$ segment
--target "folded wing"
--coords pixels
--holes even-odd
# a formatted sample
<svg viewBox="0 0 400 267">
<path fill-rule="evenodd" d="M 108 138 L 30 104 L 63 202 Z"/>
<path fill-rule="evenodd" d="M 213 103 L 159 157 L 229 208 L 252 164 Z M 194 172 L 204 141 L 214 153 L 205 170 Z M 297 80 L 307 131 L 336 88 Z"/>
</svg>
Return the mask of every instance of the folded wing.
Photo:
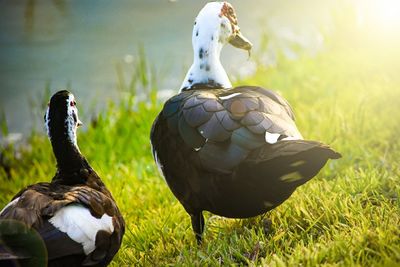
<svg viewBox="0 0 400 267">
<path fill-rule="evenodd" d="M 279 95 L 263 88 L 246 86 L 227 90 L 207 90 L 185 91 L 167 101 L 161 115 L 165 117 L 170 131 L 180 136 L 188 146 L 195 150 L 203 167 L 208 170 L 224 173 L 232 172 L 251 152 L 269 143 L 271 144 L 286 138 L 293 139 L 303 139 L 294 122 L 294 115 L 288 103 Z"/>
</svg>

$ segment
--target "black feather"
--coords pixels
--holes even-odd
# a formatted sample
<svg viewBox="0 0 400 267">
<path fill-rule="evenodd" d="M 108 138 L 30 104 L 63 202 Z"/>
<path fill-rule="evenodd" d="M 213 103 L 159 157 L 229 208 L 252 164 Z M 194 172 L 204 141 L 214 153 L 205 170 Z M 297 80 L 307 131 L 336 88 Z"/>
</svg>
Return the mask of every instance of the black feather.
<svg viewBox="0 0 400 267">
<path fill-rule="evenodd" d="M 329 147 L 319 142 L 302 140 L 280 141 L 274 144 L 267 144 L 265 138 L 266 133 L 281 135 L 281 139 L 285 137 L 302 138 L 294 122 L 293 111 L 285 99 L 274 92 L 257 87 L 239 87 L 231 89 L 218 89 L 211 84 L 203 85 L 197 84 L 172 98 L 177 103 L 178 111 L 172 116 L 166 117 L 163 110 L 154 123 L 151 132 L 151 142 L 163 167 L 163 173 L 170 188 L 190 215 L 197 240 L 201 240 L 201 235 L 205 225 L 202 211 L 206 210 L 219 215 L 234 218 L 246 218 L 261 214 L 276 207 L 288 198 L 297 187 L 314 177 L 329 159 L 337 159 L 340 155 Z M 177 118 L 179 115 L 178 132 L 175 131 Z M 201 99 L 206 100 L 200 104 Z"/>
</svg>

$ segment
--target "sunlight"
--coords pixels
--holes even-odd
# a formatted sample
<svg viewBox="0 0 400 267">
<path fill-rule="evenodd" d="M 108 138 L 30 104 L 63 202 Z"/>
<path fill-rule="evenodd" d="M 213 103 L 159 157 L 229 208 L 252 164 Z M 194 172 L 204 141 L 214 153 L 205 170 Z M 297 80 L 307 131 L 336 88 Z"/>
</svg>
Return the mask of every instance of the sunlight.
<svg viewBox="0 0 400 267">
<path fill-rule="evenodd" d="M 376 16 L 383 24 L 387 24 L 387 26 L 395 25 L 399 25 L 400 23 L 400 1 L 398 0 L 381 0 L 379 1 L 374 1 L 374 8 L 376 8 Z"/>
<path fill-rule="evenodd" d="M 359 9 L 359 17 L 361 24 L 367 24 L 371 23 L 378 28 L 382 30 L 395 29 L 400 27 L 400 0 L 371 0 L 367 1 L 363 1 L 358 1 Z"/>
</svg>

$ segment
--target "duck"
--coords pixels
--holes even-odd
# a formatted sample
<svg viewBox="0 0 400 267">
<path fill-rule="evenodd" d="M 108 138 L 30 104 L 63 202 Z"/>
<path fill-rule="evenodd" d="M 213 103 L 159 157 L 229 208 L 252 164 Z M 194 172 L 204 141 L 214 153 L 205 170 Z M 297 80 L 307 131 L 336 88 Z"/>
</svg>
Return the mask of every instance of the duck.
<svg viewBox="0 0 400 267">
<path fill-rule="evenodd" d="M 194 60 L 181 86 L 179 93 L 166 101 L 161 111 L 155 119 L 150 134 L 153 157 L 173 194 L 177 198 L 191 218 L 191 223 L 197 242 L 201 244 L 205 223 L 203 211 L 229 218 L 248 218 L 257 216 L 275 208 L 288 199 L 297 188 L 316 176 L 329 159 L 337 159 L 342 156 L 326 144 L 316 141 L 304 140 L 295 123 L 294 113 L 288 102 L 276 92 L 257 86 L 245 86 L 233 87 L 220 61 L 220 51 L 228 43 L 239 49 L 250 51 L 253 45 L 241 32 L 233 5 L 227 2 L 209 2 L 201 10 L 195 20 L 192 35 L 192 42 L 194 53 Z"/>
<path fill-rule="evenodd" d="M 66 90 L 60 90 L 51 97 L 44 118 L 45 124 L 57 165 L 55 174 L 50 182 L 40 182 L 26 187 L 16 194 L 0 213 L 0 265 L 45 266 L 107 266 L 120 248 L 125 229 L 125 222 L 111 193 L 80 151 L 77 142 L 77 128 L 83 123 L 79 120 L 77 105 L 74 95 Z"/>
</svg>

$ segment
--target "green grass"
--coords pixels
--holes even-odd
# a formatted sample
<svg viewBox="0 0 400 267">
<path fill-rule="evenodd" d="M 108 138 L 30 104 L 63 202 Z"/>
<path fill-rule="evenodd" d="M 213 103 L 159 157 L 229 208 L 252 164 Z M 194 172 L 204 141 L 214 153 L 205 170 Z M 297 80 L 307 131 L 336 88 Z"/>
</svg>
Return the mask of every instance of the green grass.
<svg viewBox="0 0 400 267">
<path fill-rule="evenodd" d="M 153 87 L 144 77 L 134 74 L 140 85 L 148 87 L 150 103 L 136 102 L 134 97 L 122 100 L 118 105 L 110 102 L 106 111 L 91 122 L 86 122 L 86 131 L 80 131 L 78 140 L 81 150 L 112 192 L 125 218 L 127 225 L 122 247 L 111 266 L 145 265 L 150 266 L 176 265 L 180 266 L 229 265 L 306 266 L 324 265 L 329 266 L 400 266 L 400 162 L 400 82 L 398 61 L 364 50 L 335 49 L 312 58 L 304 56 L 295 61 L 280 60 L 276 67 L 266 68 L 260 64 L 256 74 L 235 84 L 259 85 L 277 90 L 290 101 L 295 111 L 299 128 L 306 138 L 324 141 L 343 154 L 343 159 L 329 162 L 317 177 L 297 190 L 289 200 L 264 216 L 245 220 L 226 219 L 206 213 L 206 227 L 203 245 L 197 246 L 190 225 L 189 217 L 170 191 L 154 164 L 150 151 L 149 134 L 152 122 L 162 106 L 154 100 Z M 6 172 L 0 168 L 0 206 L 4 206 L 21 187 L 40 181 L 49 181 L 55 171 L 55 164 L 50 145 L 43 133 L 33 133 L 28 141 L 29 146 L 23 149 L 21 157 L 16 158 L 12 148 L 2 149 L 11 170 L 11 177 L 7 177 Z M 137 89 L 134 84 L 123 85 L 119 87 L 128 87 L 131 92 Z M 85 99 L 78 99 L 78 105 L 84 105 Z M 271 224 L 264 224 L 267 217 Z"/>
</svg>

